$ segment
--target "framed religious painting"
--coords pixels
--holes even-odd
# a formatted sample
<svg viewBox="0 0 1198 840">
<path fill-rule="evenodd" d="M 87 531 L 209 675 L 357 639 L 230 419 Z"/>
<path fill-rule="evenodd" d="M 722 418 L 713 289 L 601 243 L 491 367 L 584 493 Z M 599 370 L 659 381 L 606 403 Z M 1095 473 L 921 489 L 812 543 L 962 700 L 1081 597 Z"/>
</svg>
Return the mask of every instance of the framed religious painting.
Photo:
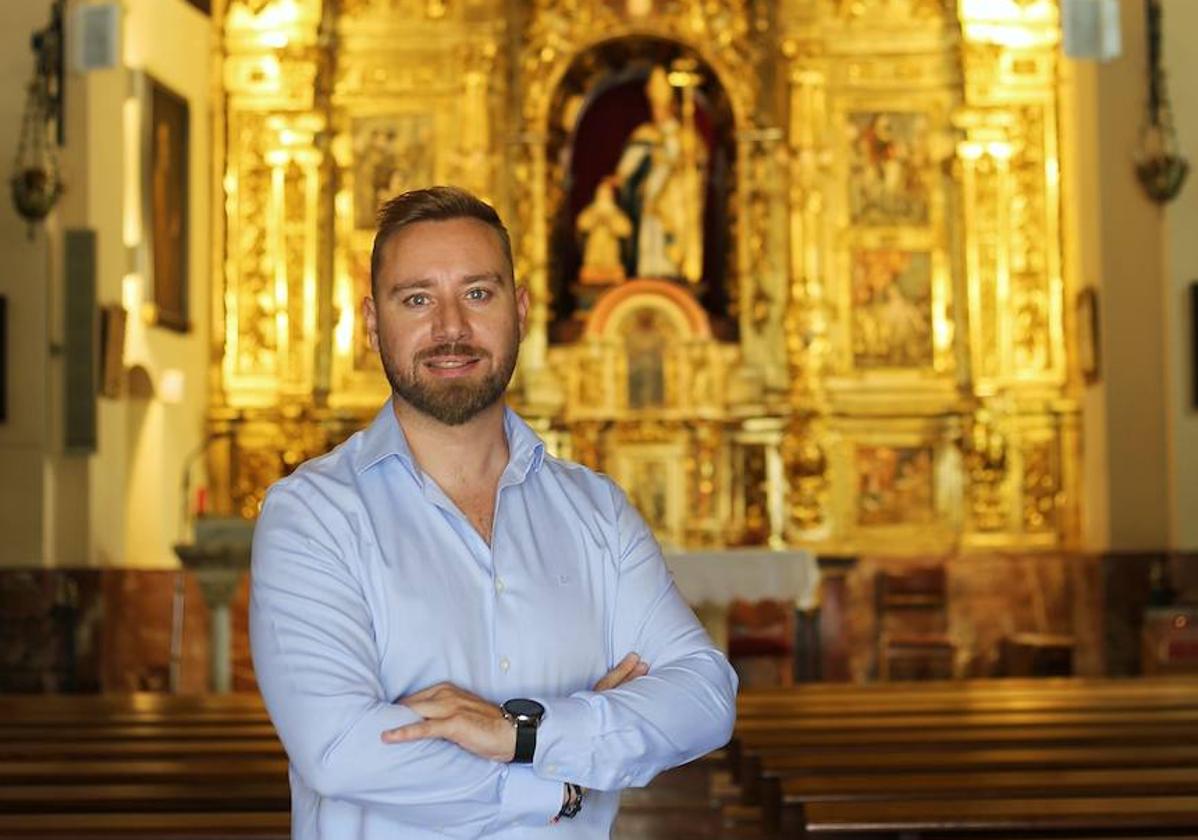
<svg viewBox="0 0 1198 840">
<path fill-rule="evenodd" d="M 846 114 L 849 155 L 849 208 L 851 224 L 862 226 L 924 226 L 930 223 L 930 174 L 932 170 L 930 155 L 930 123 L 928 115 L 920 112 L 907 112 L 862 110 Z"/>
<path fill-rule="evenodd" d="M 146 247 L 146 267 L 150 296 L 148 311 L 154 324 L 184 333 L 190 328 L 189 306 L 188 248 L 190 191 L 189 178 L 189 140 L 190 118 L 187 99 L 147 74 L 143 78 L 143 96 L 144 102 L 142 143 L 143 179 L 143 237 Z"/>
<path fill-rule="evenodd" d="M 857 525 L 869 527 L 899 525 L 927 525 L 936 519 L 934 492 L 934 454 L 932 446 L 858 445 L 855 451 L 855 477 L 857 485 Z"/>
<path fill-rule="evenodd" d="M 353 154 L 352 170 L 354 227 L 359 230 L 375 230 L 377 212 L 382 203 L 406 190 L 426 186 L 433 181 L 435 134 L 434 117 L 425 113 L 358 116 L 352 120 L 350 131 Z"/>
<path fill-rule="evenodd" d="M 612 476 L 625 491 L 630 502 L 638 510 L 661 544 L 666 548 L 684 545 L 684 521 L 686 517 L 686 480 L 684 472 L 686 457 L 685 443 L 679 434 L 678 439 L 647 443 L 620 441 L 614 452 L 610 466 Z"/>
<path fill-rule="evenodd" d="M 856 369 L 920 369 L 932 366 L 936 350 L 934 342 L 932 263 L 931 253 L 892 247 L 856 248 L 851 254 L 850 278 L 852 354 Z"/>
</svg>

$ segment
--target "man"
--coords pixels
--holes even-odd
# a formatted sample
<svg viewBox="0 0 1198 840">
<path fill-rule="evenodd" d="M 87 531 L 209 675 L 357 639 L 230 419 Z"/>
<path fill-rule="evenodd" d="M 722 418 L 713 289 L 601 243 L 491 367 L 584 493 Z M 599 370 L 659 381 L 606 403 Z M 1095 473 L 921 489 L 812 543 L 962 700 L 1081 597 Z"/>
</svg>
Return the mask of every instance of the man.
<svg viewBox="0 0 1198 840">
<path fill-rule="evenodd" d="M 610 480 L 548 455 L 532 430 L 503 404 L 528 312 L 528 293 L 515 285 L 508 234 L 492 207 L 460 190 L 441 187 L 405 193 L 382 207 L 372 255 L 372 296 L 362 303 L 370 343 L 379 353 L 394 395 L 368 428 L 270 488 L 255 531 L 250 639 L 261 692 L 290 759 L 294 838 L 608 837 L 623 787 L 646 784 L 657 773 L 724 744 L 734 718 L 735 677 L 677 593 L 651 533 Z"/>
</svg>

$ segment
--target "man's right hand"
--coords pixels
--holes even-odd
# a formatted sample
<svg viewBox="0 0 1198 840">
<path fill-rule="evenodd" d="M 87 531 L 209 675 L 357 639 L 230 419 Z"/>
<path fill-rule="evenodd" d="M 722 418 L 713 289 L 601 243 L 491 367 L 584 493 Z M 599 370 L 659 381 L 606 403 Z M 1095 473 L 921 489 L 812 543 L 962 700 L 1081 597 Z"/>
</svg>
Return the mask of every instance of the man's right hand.
<svg viewBox="0 0 1198 840">
<path fill-rule="evenodd" d="M 599 692 L 617 688 L 638 677 L 646 675 L 650 669 L 648 663 L 642 661 L 636 653 L 629 653 L 594 685 L 593 690 Z M 563 784 L 563 798 L 562 802 L 563 810 L 569 801 L 570 793 L 569 787 Z M 584 796 L 587 792 L 585 788 L 579 788 L 579 796 Z M 553 822 L 558 822 L 556 817 Z"/>
<path fill-rule="evenodd" d="M 592 690 L 600 692 L 616 688 L 633 679 L 647 674 L 649 669 L 648 663 L 642 661 L 636 653 L 629 653 L 595 684 Z"/>
</svg>

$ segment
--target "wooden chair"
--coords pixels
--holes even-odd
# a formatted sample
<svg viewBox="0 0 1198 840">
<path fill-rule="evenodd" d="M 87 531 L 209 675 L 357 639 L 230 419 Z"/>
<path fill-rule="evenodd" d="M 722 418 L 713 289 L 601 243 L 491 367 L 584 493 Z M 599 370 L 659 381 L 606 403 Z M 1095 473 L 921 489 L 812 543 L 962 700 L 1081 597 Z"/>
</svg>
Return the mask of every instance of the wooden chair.
<svg viewBox="0 0 1198 840">
<path fill-rule="evenodd" d="M 1076 640 L 1070 635 L 1039 633 L 1014 633 L 1003 638 L 1000 646 L 999 671 L 1001 676 L 1012 677 L 1065 677 L 1073 675 L 1073 663 Z"/>
<path fill-rule="evenodd" d="M 882 680 L 952 679 L 955 675 L 956 649 L 948 634 L 948 601 L 946 573 L 943 566 L 906 569 L 900 572 L 879 571 L 876 576 L 875 600 L 877 675 Z"/>
</svg>

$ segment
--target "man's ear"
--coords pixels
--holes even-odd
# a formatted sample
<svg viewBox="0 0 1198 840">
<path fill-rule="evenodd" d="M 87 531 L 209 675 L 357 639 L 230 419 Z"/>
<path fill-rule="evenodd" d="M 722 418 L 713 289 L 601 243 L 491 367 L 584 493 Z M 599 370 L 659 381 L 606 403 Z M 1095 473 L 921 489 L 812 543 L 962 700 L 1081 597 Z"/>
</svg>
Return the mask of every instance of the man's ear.
<svg viewBox="0 0 1198 840">
<path fill-rule="evenodd" d="M 378 332 L 377 313 L 374 300 L 370 295 L 363 298 L 361 305 L 361 311 L 367 337 L 370 348 L 374 351 L 379 352 L 379 341 Z"/>
<path fill-rule="evenodd" d="M 518 319 L 519 339 L 523 340 L 527 331 L 527 318 L 530 305 L 530 294 L 526 286 L 521 285 L 516 287 L 515 292 Z"/>
</svg>

